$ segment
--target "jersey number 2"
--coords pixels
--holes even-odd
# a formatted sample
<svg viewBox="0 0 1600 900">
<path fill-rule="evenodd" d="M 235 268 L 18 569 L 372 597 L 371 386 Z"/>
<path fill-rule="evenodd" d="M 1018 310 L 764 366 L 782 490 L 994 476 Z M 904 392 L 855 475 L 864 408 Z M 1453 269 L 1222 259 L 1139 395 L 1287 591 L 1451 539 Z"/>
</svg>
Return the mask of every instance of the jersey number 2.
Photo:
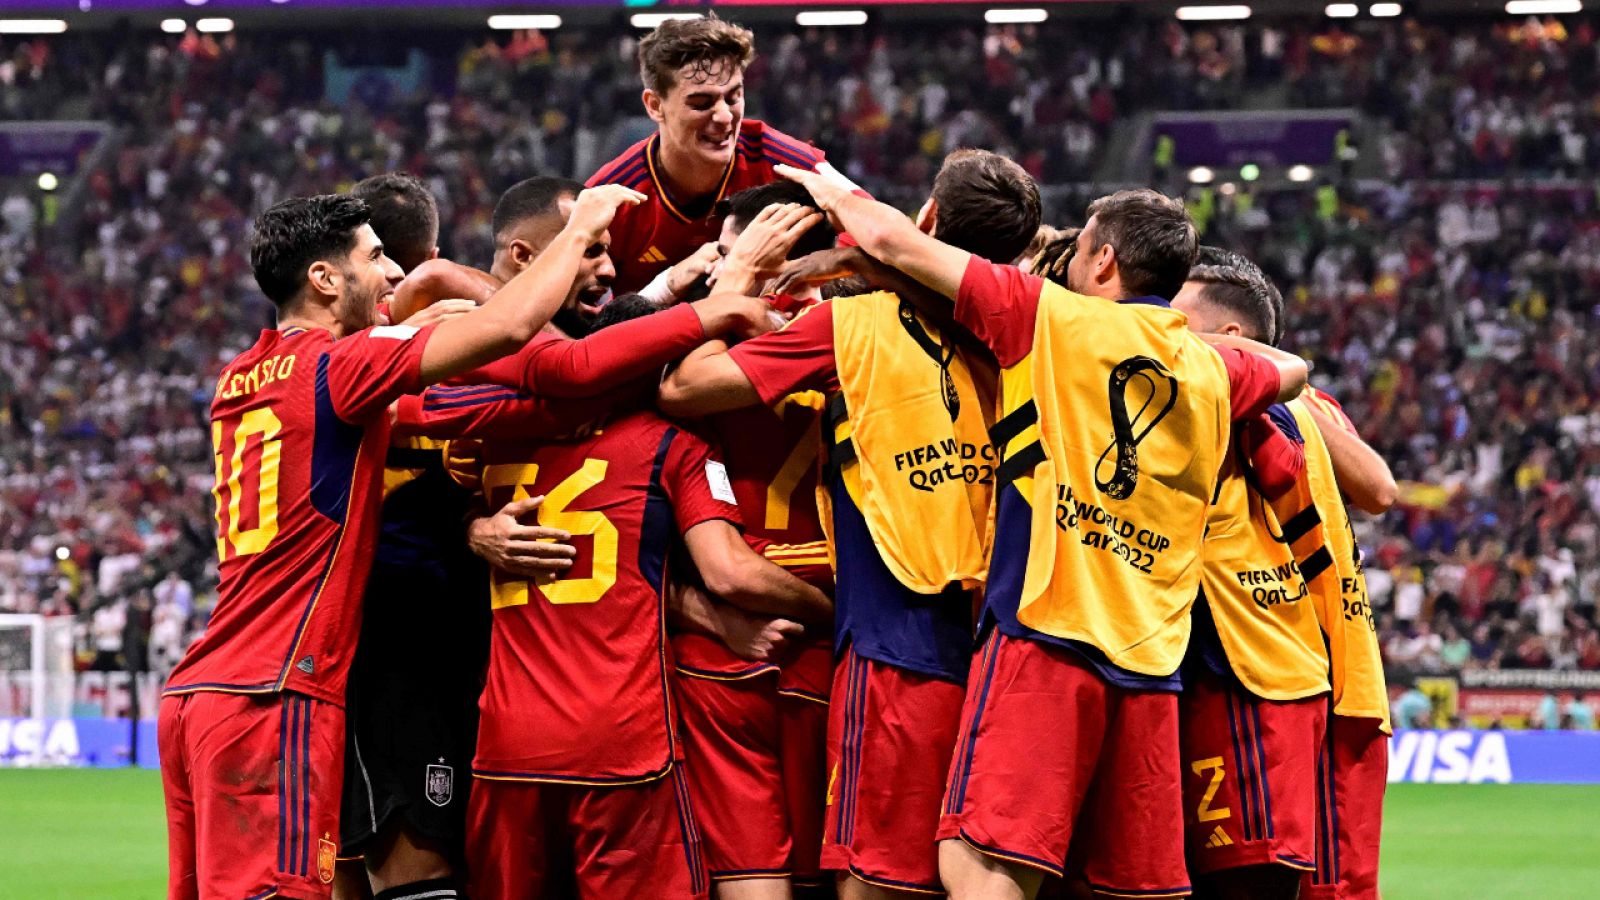
<svg viewBox="0 0 1600 900">
<path fill-rule="evenodd" d="M 213 422 L 213 445 L 215 469 L 214 497 L 216 502 L 218 560 L 228 560 L 230 548 L 234 557 L 253 555 L 265 549 L 278 533 L 278 488 L 282 441 L 277 436 L 281 429 L 281 422 L 270 408 L 263 407 L 246 411 L 232 429 L 232 459 L 225 459 L 222 446 L 225 427 L 223 422 Z M 245 499 L 245 452 L 250 438 L 260 435 L 260 452 L 254 476 L 255 527 L 243 530 L 240 526 Z M 225 489 L 227 494 L 225 508 L 223 493 Z"/>
<path fill-rule="evenodd" d="M 587 459 L 579 469 L 548 491 L 537 513 L 538 525 L 592 537 L 592 571 L 588 578 L 562 578 L 540 586 L 540 593 L 553 605 L 597 603 L 617 581 L 618 533 L 613 523 L 601 512 L 568 509 L 579 496 L 603 482 L 609 465 L 605 460 Z M 483 490 L 497 503 L 526 499 L 540 469 L 537 464 L 502 464 L 486 466 L 483 472 Z M 496 576 L 493 586 L 492 608 L 497 609 L 528 604 L 530 583 L 526 580 L 502 579 Z M 503 494 L 506 488 L 512 489 L 509 498 Z"/>
</svg>

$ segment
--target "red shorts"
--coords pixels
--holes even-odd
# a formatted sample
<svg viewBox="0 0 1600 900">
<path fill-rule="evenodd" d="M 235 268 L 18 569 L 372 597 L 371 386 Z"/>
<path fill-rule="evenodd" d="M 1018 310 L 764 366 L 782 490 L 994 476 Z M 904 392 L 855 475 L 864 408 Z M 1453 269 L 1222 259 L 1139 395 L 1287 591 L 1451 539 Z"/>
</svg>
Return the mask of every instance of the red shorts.
<svg viewBox="0 0 1600 900">
<path fill-rule="evenodd" d="M 1191 873 L 1200 874 L 1254 865 L 1277 864 L 1303 870 L 1314 868 L 1316 758 L 1326 727 L 1327 696 L 1289 701 L 1271 701 L 1258 698 L 1240 686 L 1206 671 L 1194 677 L 1179 701 L 1184 784 L 1184 826 Z"/>
<path fill-rule="evenodd" d="M 867 883 L 893 889 L 941 894 L 935 836 L 943 787 L 960 718 L 963 689 L 958 685 L 861 657 L 850 649 L 836 667 L 828 727 L 828 813 L 820 862 L 823 869 L 843 871 Z"/>
<path fill-rule="evenodd" d="M 581 897 L 651 897 L 666 900 L 707 899 L 708 887 L 692 805 L 681 765 L 675 765 L 667 775 L 641 784 L 607 787 L 520 781 L 475 779 L 469 802 L 467 848 L 470 896 L 486 898 L 528 898 L 574 894 Z"/>
<path fill-rule="evenodd" d="M 1303 879 L 1300 897 L 1310 900 L 1378 900 L 1378 868 L 1383 799 L 1387 781 L 1389 739 L 1376 719 L 1330 716 L 1327 739 L 1317 758 L 1317 798 L 1316 869 Z"/>
<path fill-rule="evenodd" d="M 1072 650 L 1040 641 L 1008 637 L 995 629 L 974 661 L 938 836 L 941 840 L 958 838 L 987 855 L 1061 876 L 1069 866 L 1081 872 L 1097 892 L 1145 897 L 1177 897 L 1190 892 L 1183 854 L 1176 695 L 1170 692 L 1125 690 L 1108 683 Z"/>
<path fill-rule="evenodd" d="M 789 863 L 792 880 L 798 884 L 819 884 L 824 881 L 820 861 L 825 819 L 828 768 L 826 751 L 829 711 L 827 696 L 830 686 L 825 680 L 817 691 L 814 679 L 807 670 L 827 666 L 831 680 L 832 650 L 828 643 L 808 645 L 794 664 L 786 666 L 779 682 L 780 756 L 792 846 Z"/>
<path fill-rule="evenodd" d="M 674 683 L 683 722 L 685 753 L 693 764 L 684 775 L 702 832 L 706 868 L 713 881 L 755 878 L 782 878 L 789 875 L 790 841 L 780 751 L 782 744 L 776 672 L 771 670 L 746 678 L 715 679 L 681 673 Z"/>
<path fill-rule="evenodd" d="M 344 753 L 344 711 L 336 706 L 295 693 L 244 695 L 205 691 L 164 697 L 159 708 L 158 743 L 167 813 L 170 900 L 222 897 L 250 900 L 272 896 L 302 900 L 322 900 L 332 895 Z"/>
</svg>

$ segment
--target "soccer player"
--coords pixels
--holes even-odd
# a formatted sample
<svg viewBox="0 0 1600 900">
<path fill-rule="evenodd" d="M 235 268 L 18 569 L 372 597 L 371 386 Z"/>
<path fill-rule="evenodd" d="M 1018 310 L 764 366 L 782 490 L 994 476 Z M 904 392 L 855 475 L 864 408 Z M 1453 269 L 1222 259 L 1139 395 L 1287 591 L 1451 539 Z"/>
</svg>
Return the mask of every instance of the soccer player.
<svg viewBox="0 0 1600 900">
<path fill-rule="evenodd" d="M 752 663 L 706 635 L 686 631 L 673 638 L 687 749 L 693 763 L 688 772 L 689 791 L 700 814 L 709 872 L 720 898 L 788 898 L 790 880 L 818 884 L 826 773 L 825 746 L 828 695 L 833 669 L 831 621 L 817 623 L 791 663 Z M 831 594 L 833 575 L 815 501 L 820 443 L 820 394 L 792 394 L 773 406 L 754 406 L 714 416 L 707 421 L 727 459 L 730 480 L 746 523 L 746 537 L 771 560 Z M 802 186 L 781 181 L 739 192 L 718 205 L 725 218 L 717 246 L 732 251 L 732 265 L 740 265 L 750 241 L 763 239 L 757 232 L 782 220 L 770 213 L 752 228 L 765 211 L 794 203 L 815 209 Z M 796 234 L 787 256 L 800 256 L 833 247 L 835 234 L 816 214 L 808 231 Z M 790 309 L 816 301 L 815 289 L 806 296 L 781 298 Z"/>
<path fill-rule="evenodd" d="M 256 221 L 250 256 L 258 284 L 279 309 L 278 325 L 224 368 L 213 401 L 219 567 L 218 601 L 207 629 L 175 668 L 163 693 L 158 732 L 168 817 L 171 898 L 328 897 L 333 876 L 343 749 L 346 678 L 359 627 L 359 606 L 377 538 L 382 466 L 389 435 L 387 409 L 396 397 L 514 351 L 542 327 L 564 298 L 584 248 L 606 229 L 617 206 L 643 199 L 628 189 L 609 185 L 581 197 L 565 235 L 548 249 L 542 264 L 502 288 L 481 308 L 429 327 L 376 326 L 378 303 L 392 296 L 402 276 L 372 231 L 365 203 L 345 195 L 296 198 L 271 207 Z"/>
<path fill-rule="evenodd" d="M 1179 710 L 1184 786 L 1184 817 L 1189 871 L 1209 896 L 1293 899 L 1303 874 L 1315 867 L 1316 762 L 1326 728 L 1329 659 L 1308 584 L 1318 578 L 1331 562 L 1311 503 L 1279 502 L 1306 473 L 1305 441 L 1287 407 L 1275 404 L 1267 414 L 1236 423 L 1210 511 L 1202 557 L 1204 565 Z M 1265 343 L 1276 343 L 1280 297 L 1258 267 L 1238 255 L 1207 246 L 1172 303 L 1196 333 L 1237 335 Z"/>
<path fill-rule="evenodd" d="M 1224 345 L 1214 352 L 1193 335 L 1165 298 L 1176 295 L 1196 255 L 1196 234 L 1181 204 L 1151 191 L 1124 192 L 1098 199 L 1070 251 L 1038 269 L 1067 281 L 1067 289 L 1012 267 L 990 263 L 924 234 L 890 208 L 836 190 L 807 173 L 779 170 L 806 185 L 837 226 L 850 230 L 865 252 L 954 301 L 954 317 L 993 350 L 1001 368 L 1001 416 L 992 433 L 998 451 L 996 532 L 980 633 L 982 652 L 975 656 L 939 830 L 941 879 L 954 898 L 1034 897 L 1045 874 L 1073 871 L 1075 880 L 1105 894 L 1180 895 L 1189 890 L 1184 863 L 1175 675 L 1187 638 L 1187 615 L 1198 585 L 1200 543 L 1232 416 L 1247 418 L 1298 392 L 1305 379 L 1305 363 L 1273 350 L 1271 359 Z"/>
<path fill-rule="evenodd" d="M 841 896 L 855 898 L 941 891 L 934 837 L 971 654 L 973 631 L 971 588 L 981 582 L 986 565 L 989 489 L 994 471 L 979 381 L 946 331 L 888 292 L 815 304 L 783 329 L 720 352 L 695 352 L 662 384 L 661 403 L 670 414 L 698 415 L 778 402 L 796 391 L 820 391 L 830 397 L 823 429 L 828 477 L 823 524 L 830 529 L 837 577 L 834 680 L 830 707 L 828 813 L 821 865 L 839 873 Z M 1040 223 L 1037 186 L 1018 165 L 987 151 L 960 151 L 947 158 L 915 225 L 980 257 L 1009 262 L 1026 247 Z M 732 271 L 732 258 L 718 277 L 718 289 L 747 289 L 761 278 Z M 807 173 L 807 189 L 850 193 L 831 179 Z"/>
<path fill-rule="evenodd" d="M 660 127 L 657 133 L 629 148 L 590 177 L 588 184 L 620 183 L 650 195 L 652 201 L 618 217 L 612 229 L 617 266 L 616 291 L 638 291 L 674 262 L 688 258 L 719 235 L 720 222 L 712 214 L 719 199 L 775 179 L 773 165 L 786 164 L 828 175 L 850 189 L 857 189 L 824 160 L 824 153 L 759 121 L 744 119 L 744 72 L 754 53 L 753 35 L 746 29 L 713 16 L 664 22 L 640 41 L 638 52 L 645 111 Z"/>
<path fill-rule="evenodd" d="M 1286 406 L 1292 419 L 1285 425 L 1304 440 L 1304 470 L 1278 502 L 1288 523 L 1297 514 L 1314 525 L 1316 547 L 1326 551 L 1319 561 L 1300 563 L 1316 614 L 1327 639 L 1332 690 L 1328 698 L 1326 738 L 1315 754 L 1315 797 L 1314 868 L 1300 877 L 1301 898 L 1376 898 L 1382 800 L 1386 785 L 1389 708 L 1379 649 L 1361 571 L 1360 555 L 1341 493 L 1366 512 L 1381 514 L 1396 501 L 1396 486 L 1387 464 L 1360 437 L 1333 397 L 1310 387 Z M 1224 331 L 1245 320 L 1275 321 L 1270 331 L 1279 337 L 1285 332 L 1281 301 L 1274 289 L 1270 311 L 1255 287 L 1246 292 L 1206 285 L 1207 267 L 1197 267 L 1179 300 L 1203 326 Z M 1259 269 L 1235 256 L 1225 265 L 1259 277 Z"/>
<path fill-rule="evenodd" d="M 527 267 L 562 230 L 573 204 L 584 185 L 569 179 L 550 176 L 536 176 L 517 183 L 505 191 L 497 202 L 492 219 L 495 248 L 490 275 L 505 282 Z M 584 262 L 561 311 L 553 318 L 553 325 L 568 337 L 581 337 L 588 333 L 616 275 L 610 251 L 610 233 L 586 249 Z"/>
<path fill-rule="evenodd" d="M 487 654 L 489 611 L 486 591 L 472 591 L 486 582 L 485 568 L 467 548 L 463 532 L 472 497 L 445 472 L 442 440 L 395 435 L 386 456 L 382 525 L 367 590 L 361 636 L 351 669 L 346 709 L 347 737 L 340 842 L 341 858 L 364 857 L 365 866 L 341 867 L 335 893 L 342 898 L 362 897 L 368 880 L 380 900 L 424 893 L 439 900 L 457 896 L 454 875 L 464 858 L 468 771 L 476 735 L 476 699 Z M 418 179 L 392 172 L 362 180 L 350 192 L 369 207 L 373 231 L 408 277 L 439 257 L 436 200 Z M 527 559 L 536 568 L 558 568 L 568 563 L 558 552 L 571 550 L 539 539 L 532 547 L 547 554 Z M 493 293 L 488 281 L 465 280 L 471 300 Z M 540 529 L 538 537 L 554 540 L 562 533 Z M 592 259 L 587 250 L 579 272 Z"/>
<path fill-rule="evenodd" d="M 486 441 L 475 474 L 492 505 L 523 496 L 545 495 L 540 521 L 570 532 L 581 551 L 566 578 L 538 585 L 496 570 L 492 577 L 494 629 L 474 773 L 469 851 L 472 894 L 483 897 L 542 897 L 553 880 L 573 876 L 579 897 L 703 898 L 708 894 L 696 819 L 686 787 L 676 711 L 669 688 L 664 584 L 670 547 L 680 537 L 708 591 L 742 605 L 826 615 L 827 596 L 754 553 L 739 533 L 739 513 L 725 467 L 706 442 L 647 411 L 622 409 L 586 436 L 566 442 Z"/>
</svg>

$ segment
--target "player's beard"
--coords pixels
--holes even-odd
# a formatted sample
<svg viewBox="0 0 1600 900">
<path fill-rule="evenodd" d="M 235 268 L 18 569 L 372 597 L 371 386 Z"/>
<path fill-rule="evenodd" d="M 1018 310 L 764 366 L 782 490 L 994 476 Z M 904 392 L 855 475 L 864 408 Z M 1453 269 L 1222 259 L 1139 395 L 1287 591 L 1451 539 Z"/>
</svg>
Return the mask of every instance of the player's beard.
<svg viewBox="0 0 1600 900">
<path fill-rule="evenodd" d="M 390 289 L 387 283 L 377 290 L 364 289 L 356 284 L 355 279 L 347 276 L 344 280 L 344 288 L 337 304 L 336 317 L 344 328 L 346 334 L 351 334 L 377 324 L 377 302 Z"/>
</svg>

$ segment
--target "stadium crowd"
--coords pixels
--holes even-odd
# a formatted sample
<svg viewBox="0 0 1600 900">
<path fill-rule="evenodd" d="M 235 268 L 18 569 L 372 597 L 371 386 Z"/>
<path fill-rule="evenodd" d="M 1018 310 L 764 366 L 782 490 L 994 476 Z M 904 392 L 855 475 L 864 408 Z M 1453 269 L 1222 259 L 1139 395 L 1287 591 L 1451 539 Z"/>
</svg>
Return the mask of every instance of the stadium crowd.
<svg viewBox="0 0 1600 900">
<path fill-rule="evenodd" d="M 1212 228 L 1254 251 L 1291 300 L 1291 345 L 1314 350 L 1319 372 L 1408 484 L 1399 510 L 1361 528 L 1389 662 L 1429 672 L 1473 666 L 1600 669 L 1594 597 L 1600 583 L 1600 425 L 1592 398 L 1600 383 L 1592 297 L 1600 279 L 1600 237 L 1590 190 L 1539 190 L 1521 183 L 1460 189 L 1419 179 L 1592 175 L 1597 167 L 1594 23 L 1424 26 L 1411 22 L 1369 23 L 1358 32 L 1255 25 L 1233 28 L 1128 27 L 1111 43 L 1053 26 L 876 33 L 786 29 L 769 37 L 749 74 L 753 111 L 826 149 L 838 168 L 876 192 L 924 191 L 938 160 L 953 146 L 996 147 L 1047 183 L 1088 177 L 1111 125 L 1139 110 L 1237 106 L 1251 89 L 1286 82 L 1297 105 L 1357 104 L 1385 123 L 1376 143 L 1391 185 L 1377 192 L 1342 184 L 1337 213 L 1318 208 L 1309 190 L 1282 190 L 1248 211 L 1225 202 Z M 112 623 L 162 644 L 144 655 L 170 666 L 174 645 L 203 621 L 213 579 L 205 407 L 217 368 L 271 313 L 243 265 L 246 222 L 274 201 L 394 168 L 422 171 L 442 203 L 442 244 L 461 259 L 487 259 L 489 206 L 504 186 L 531 171 L 586 172 L 607 155 L 636 100 L 631 40 L 561 32 L 486 39 L 449 54 L 455 90 L 339 108 L 322 100 L 322 45 L 195 35 L 115 44 L 79 37 L 0 44 L 0 106 L 5 118 L 44 116 L 74 101 L 123 129 L 115 152 L 88 176 L 82 212 L 59 227 L 37 195 L 18 191 L 0 202 L 0 610 L 77 614 L 84 622 L 83 661 L 120 665 Z M 166 571 L 178 571 L 186 591 L 158 588 Z M 1077 209 L 1049 209 L 1046 215 L 1066 225 Z"/>
</svg>

